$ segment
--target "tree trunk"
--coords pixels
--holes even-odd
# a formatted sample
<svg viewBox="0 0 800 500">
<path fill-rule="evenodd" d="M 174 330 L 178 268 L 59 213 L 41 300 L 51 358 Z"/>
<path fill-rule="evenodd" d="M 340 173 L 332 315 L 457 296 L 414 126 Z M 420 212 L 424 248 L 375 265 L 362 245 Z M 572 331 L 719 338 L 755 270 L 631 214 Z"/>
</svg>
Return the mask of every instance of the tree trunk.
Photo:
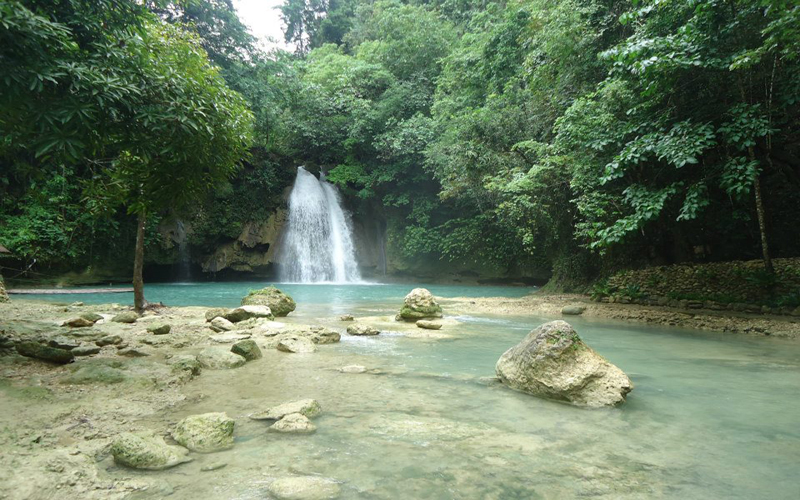
<svg viewBox="0 0 800 500">
<path fill-rule="evenodd" d="M 146 217 L 144 210 L 138 214 L 137 229 L 134 264 L 133 284 L 134 292 L 134 306 L 137 313 L 141 315 L 147 305 L 144 295 L 142 270 L 143 272 L 144 245 L 144 236 Z"/>
<path fill-rule="evenodd" d="M 762 252 L 765 269 L 768 273 L 772 274 L 774 270 L 769 250 L 765 217 L 765 211 L 763 203 L 760 175 L 756 175 L 754 186 L 757 216 L 759 227 L 761 240 Z"/>
</svg>

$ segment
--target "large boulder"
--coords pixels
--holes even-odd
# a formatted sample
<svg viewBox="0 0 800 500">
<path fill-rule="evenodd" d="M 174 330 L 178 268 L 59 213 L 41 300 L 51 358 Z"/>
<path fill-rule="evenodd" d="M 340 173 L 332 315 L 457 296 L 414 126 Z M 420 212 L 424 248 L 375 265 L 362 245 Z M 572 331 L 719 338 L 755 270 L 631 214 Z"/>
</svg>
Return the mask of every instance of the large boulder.
<svg viewBox="0 0 800 500">
<path fill-rule="evenodd" d="M 427 289 L 421 288 L 415 288 L 404 298 L 404 304 L 398 315 L 398 320 L 416 322 L 417 320 L 429 318 L 442 318 L 442 309 L 433 296 Z"/>
<path fill-rule="evenodd" d="M 314 418 L 322 413 L 321 407 L 317 401 L 313 399 L 303 399 L 282 404 L 278 406 L 272 407 L 263 412 L 257 413 L 249 417 L 254 420 L 279 420 L 288 415 L 293 414 L 300 414 L 309 418 Z"/>
<path fill-rule="evenodd" d="M 208 369 L 229 369 L 239 367 L 246 363 L 246 358 L 232 352 L 228 348 L 222 347 L 209 347 L 204 349 L 198 354 L 197 359 L 201 366 Z"/>
<path fill-rule="evenodd" d="M 17 353 L 26 357 L 34 358 L 53 363 L 60 364 L 66 364 L 74 361 L 74 354 L 69 350 L 48 346 L 35 342 L 23 342 L 16 344 Z"/>
<path fill-rule="evenodd" d="M 262 358 L 262 353 L 259 347 L 255 341 L 251 339 L 245 339 L 234 343 L 230 351 L 243 357 L 248 361 L 251 361 Z"/>
<path fill-rule="evenodd" d="M 188 451 L 183 447 L 167 445 L 162 438 L 148 432 L 141 433 L 123 433 L 117 436 L 111 445 L 111 453 L 116 463 L 137 469 L 160 470 L 172 467 L 193 460 L 187 457 Z"/>
<path fill-rule="evenodd" d="M 337 498 L 340 494 L 340 487 L 334 480 L 313 476 L 302 476 L 300 477 L 288 477 L 277 479 L 270 484 L 268 488 L 270 494 L 274 497 L 280 500 L 327 500 Z"/>
<path fill-rule="evenodd" d="M 316 347 L 312 340 L 304 336 L 300 336 L 291 334 L 282 334 L 276 345 L 277 350 L 290 353 L 312 353 L 316 351 Z"/>
<path fill-rule="evenodd" d="M 189 416 L 180 421 L 172 433 L 172 437 L 180 444 L 193 451 L 205 453 L 217 451 L 233 447 L 233 434 L 235 422 L 224 413 L 219 413 L 209 413 Z"/>
<path fill-rule="evenodd" d="M 496 364 L 496 374 L 505 385 L 522 392 L 549 399 L 563 401 L 580 406 L 596 407 L 617 405 L 625 401 L 625 396 L 633 389 L 633 384 L 624 372 L 606 360 L 583 342 L 573 328 L 565 321 L 554 321 L 542 325 L 529 333 L 519 344 L 505 352 Z"/>
<path fill-rule="evenodd" d="M 243 306 L 250 305 L 257 305 L 266 306 L 270 308 L 272 314 L 279 317 L 286 316 L 296 308 L 296 303 L 291 297 L 274 287 L 271 286 L 258 290 L 251 291 L 247 296 L 243 298 L 241 303 Z"/>
</svg>

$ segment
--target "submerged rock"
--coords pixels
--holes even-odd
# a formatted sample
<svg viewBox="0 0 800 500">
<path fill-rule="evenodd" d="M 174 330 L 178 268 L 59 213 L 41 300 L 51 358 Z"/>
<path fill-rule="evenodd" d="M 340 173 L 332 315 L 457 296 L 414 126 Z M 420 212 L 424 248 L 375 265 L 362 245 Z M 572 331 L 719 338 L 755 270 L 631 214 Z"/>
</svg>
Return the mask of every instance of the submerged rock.
<svg viewBox="0 0 800 500">
<path fill-rule="evenodd" d="M 369 325 L 359 324 L 354 324 L 347 327 L 347 333 L 351 335 L 360 336 L 370 336 L 377 335 L 381 332 L 373 327 Z"/>
<path fill-rule="evenodd" d="M 428 320 L 418 320 L 415 325 L 420 328 L 432 330 L 438 330 L 442 328 L 442 323 L 434 321 Z"/>
<path fill-rule="evenodd" d="M 243 357 L 248 361 L 250 361 L 262 358 L 262 353 L 256 342 L 250 339 L 244 339 L 246 340 L 241 340 L 233 344 L 230 351 Z"/>
<path fill-rule="evenodd" d="M 209 413 L 189 416 L 179 422 L 172 434 L 175 441 L 193 451 L 207 453 L 230 448 L 233 444 L 233 433 L 235 424 L 234 420 L 228 417 L 226 413 Z"/>
<path fill-rule="evenodd" d="M 116 315 L 111 318 L 112 323 L 113 322 L 131 324 L 136 322 L 139 317 L 135 312 L 131 311 L 127 311 Z"/>
<path fill-rule="evenodd" d="M 330 479 L 312 476 L 303 476 L 299 477 L 289 477 L 277 479 L 270 484 L 268 488 L 269 493 L 280 500 L 324 500 L 337 498 L 340 493 L 340 487 L 336 482 Z"/>
<path fill-rule="evenodd" d="M 341 337 L 339 333 L 333 330 L 317 325 L 313 325 L 307 326 L 299 325 L 290 329 L 283 331 L 282 334 L 306 338 L 315 344 L 329 344 L 339 342 Z"/>
<path fill-rule="evenodd" d="M 197 357 L 199 362 L 203 368 L 214 369 L 230 369 L 242 366 L 246 363 L 246 358 L 232 352 L 224 347 L 209 347 L 201 351 Z"/>
<path fill-rule="evenodd" d="M 159 326 L 154 325 L 147 327 L 147 331 L 155 335 L 164 335 L 169 334 L 171 330 L 171 326 L 168 324 L 157 325 Z"/>
<path fill-rule="evenodd" d="M 398 320 L 409 321 L 415 321 L 428 318 L 442 318 L 442 309 L 433 296 L 427 289 L 421 288 L 415 288 L 404 298 L 404 304 L 398 315 Z"/>
<path fill-rule="evenodd" d="M 342 315 L 338 318 L 342 321 L 354 321 L 355 317 L 351 314 L 343 314 L 345 315 Z"/>
<path fill-rule="evenodd" d="M 72 353 L 76 356 L 85 356 L 98 354 L 101 350 L 100 347 L 93 345 L 83 345 L 72 349 Z"/>
<path fill-rule="evenodd" d="M 137 469 L 154 470 L 162 470 L 193 460 L 187 456 L 188 452 L 185 448 L 166 444 L 162 438 L 148 432 L 141 433 L 122 433 L 112 442 L 111 453 L 116 463 Z"/>
<path fill-rule="evenodd" d="M 54 347 L 50 347 L 36 342 L 22 342 L 15 345 L 16 349 L 19 354 L 26 357 L 34 358 L 58 364 L 66 364 L 74 361 L 74 355 L 71 351 Z"/>
<path fill-rule="evenodd" d="M 361 365 L 350 365 L 339 368 L 339 372 L 345 373 L 356 374 L 365 373 L 367 369 Z"/>
<path fill-rule="evenodd" d="M 309 418 L 313 418 L 321 414 L 322 410 L 318 402 L 313 399 L 303 399 L 282 404 L 278 406 L 270 408 L 263 412 L 251 415 L 250 418 L 254 420 L 279 420 L 288 415 L 297 413 Z"/>
<path fill-rule="evenodd" d="M 130 357 L 144 357 L 152 355 L 148 350 L 136 347 L 124 347 L 122 348 L 118 348 L 117 354 L 121 356 Z"/>
<path fill-rule="evenodd" d="M 201 365 L 196 356 L 186 354 L 182 355 L 176 355 L 167 360 L 167 364 L 171 366 L 174 371 L 188 371 L 194 376 L 199 375 L 201 371 Z"/>
<path fill-rule="evenodd" d="M 631 381 L 620 369 L 607 361 L 584 343 L 572 327 L 564 321 L 554 321 L 542 325 L 529 333 L 518 345 L 505 352 L 498 361 L 496 367 L 496 374 L 504 384 L 514 389 L 544 398 L 568 402 L 575 405 L 596 407 L 616 405 L 625 401 L 625 397 L 633 388 Z"/>
<path fill-rule="evenodd" d="M 210 340 L 217 343 L 228 344 L 247 339 L 251 337 L 251 334 L 245 333 L 228 332 L 226 333 L 216 334 L 209 337 Z"/>
<path fill-rule="evenodd" d="M 579 305 L 567 305 L 562 308 L 561 313 L 563 315 L 581 315 L 586 309 L 586 307 Z"/>
<path fill-rule="evenodd" d="M 210 328 L 216 332 L 229 331 L 233 330 L 236 328 L 234 324 L 228 320 L 223 317 L 216 317 L 210 321 Z"/>
<path fill-rule="evenodd" d="M 293 413 L 285 416 L 269 427 L 269 430 L 275 432 L 303 434 L 309 434 L 316 431 L 316 426 L 304 415 L 300 413 Z"/>
<path fill-rule="evenodd" d="M 51 347 L 68 350 L 72 350 L 80 346 L 80 341 L 62 336 L 58 336 L 48 340 L 48 345 Z"/>
<path fill-rule="evenodd" d="M 101 347 L 105 346 L 110 345 L 120 344 L 122 342 L 122 338 L 118 335 L 107 335 L 95 341 L 95 344 Z"/>
<path fill-rule="evenodd" d="M 273 315 L 280 317 L 285 316 L 296 309 L 296 303 L 291 297 L 274 287 L 267 287 L 260 290 L 251 291 L 247 296 L 243 298 L 241 303 L 243 306 L 248 305 L 260 305 L 269 307 Z"/>
<path fill-rule="evenodd" d="M 316 351 L 316 347 L 311 339 L 301 336 L 289 334 L 281 336 L 276 345 L 277 350 L 290 353 L 312 353 Z"/>
</svg>

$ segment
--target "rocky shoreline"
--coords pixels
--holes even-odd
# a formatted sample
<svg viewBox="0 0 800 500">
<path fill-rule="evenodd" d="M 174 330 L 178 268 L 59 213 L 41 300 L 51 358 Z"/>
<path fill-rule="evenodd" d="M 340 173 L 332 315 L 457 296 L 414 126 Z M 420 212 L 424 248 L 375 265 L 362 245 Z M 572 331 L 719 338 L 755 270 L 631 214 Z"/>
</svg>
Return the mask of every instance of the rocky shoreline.
<svg viewBox="0 0 800 500">
<path fill-rule="evenodd" d="M 679 328 L 779 337 L 794 339 L 800 338 L 800 317 L 793 316 L 751 313 L 740 311 L 722 311 L 710 309 L 689 309 L 677 307 L 601 302 L 592 301 L 588 296 L 575 294 L 547 294 L 535 293 L 518 299 L 500 298 L 458 298 L 443 300 L 445 306 L 450 313 L 480 313 L 504 315 L 535 315 L 553 317 L 572 316 L 562 313 L 564 308 L 575 306 L 581 309 L 580 316 L 591 319 L 621 321 L 656 325 Z"/>
</svg>

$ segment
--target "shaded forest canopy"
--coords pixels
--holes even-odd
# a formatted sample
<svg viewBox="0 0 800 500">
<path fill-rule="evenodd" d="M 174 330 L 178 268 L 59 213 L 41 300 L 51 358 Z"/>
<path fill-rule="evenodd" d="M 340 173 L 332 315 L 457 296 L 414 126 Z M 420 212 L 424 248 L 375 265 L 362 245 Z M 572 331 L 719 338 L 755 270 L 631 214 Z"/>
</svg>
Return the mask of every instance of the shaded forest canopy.
<svg viewBox="0 0 800 500">
<path fill-rule="evenodd" d="M 615 269 L 677 262 L 798 256 L 800 241 L 800 6 L 789 0 L 599 1 L 579 0 L 491 2 L 462 0 L 423 1 L 286 0 L 281 9 L 287 39 L 297 51 L 264 53 L 236 15 L 230 0 L 81 1 L 13 0 L 0 4 L 0 239 L 21 266 L 45 273 L 77 268 L 131 265 L 137 214 L 147 209 L 146 254 L 151 265 L 175 260 L 175 248 L 165 248 L 156 227 L 162 219 L 177 216 L 191 223 L 190 245 L 204 252 L 237 237 L 248 222 L 267 219 L 278 206 L 298 164 L 326 170 L 356 213 L 380 213 L 388 226 L 388 245 L 397 261 L 491 265 L 511 276 L 524 276 L 537 269 L 551 271 L 559 287 L 579 287 Z"/>
</svg>

